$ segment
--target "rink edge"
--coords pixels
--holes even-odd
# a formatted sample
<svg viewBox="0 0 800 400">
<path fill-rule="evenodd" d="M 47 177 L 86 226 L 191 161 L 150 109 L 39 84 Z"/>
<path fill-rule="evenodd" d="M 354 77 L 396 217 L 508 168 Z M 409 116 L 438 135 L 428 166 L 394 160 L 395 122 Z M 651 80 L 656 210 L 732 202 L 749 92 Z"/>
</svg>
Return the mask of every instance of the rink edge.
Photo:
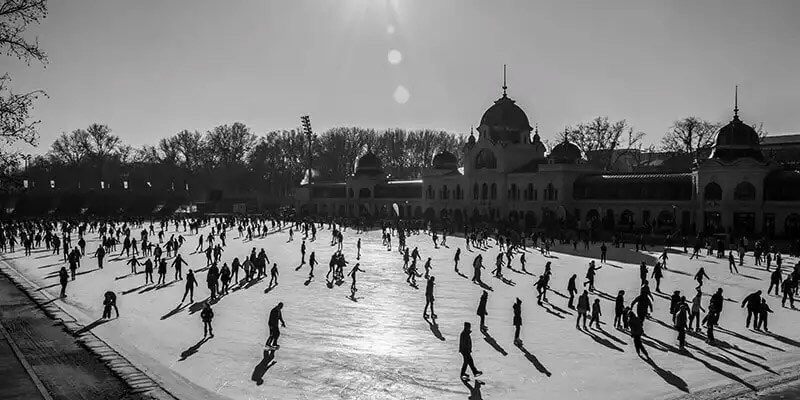
<svg viewBox="0 0 800 400">
<path fill-rule="evenodd" d="M 8 278 L 12 283 L 26 294 L 48 317 L 62 325 L 66 331 L 74 337 L 79 344 L 100 360 L 119 378 L 131 389 L 131 393 L 151 400 L 177 400 L 177 398 L 161 386 L 155 380 L 135 366 L 128 360 L 109 345 L 90 331 L 74 335 L 85 326 L 76 321 L 74 317 L 70 315 L 54 302 L 52 298 L 18 271 L 6 260 L 4 256 L 0 256 L 0 272 Z"/>
</svg>

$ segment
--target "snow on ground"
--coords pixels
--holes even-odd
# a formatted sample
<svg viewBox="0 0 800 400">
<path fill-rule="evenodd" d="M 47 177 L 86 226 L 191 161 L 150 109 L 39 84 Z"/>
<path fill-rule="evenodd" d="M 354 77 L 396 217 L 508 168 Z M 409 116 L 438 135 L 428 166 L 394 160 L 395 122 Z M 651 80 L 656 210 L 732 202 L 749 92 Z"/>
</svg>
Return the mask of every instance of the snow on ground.
<svg viewBox="0 0 800 400">
<path fill-rule="evenodd" d="M 743 328 L 746 313 L 738 306 L 742 298 L 756 289 L 767 289 L 769 274 L 761 267 L 755 269 L 749 256 L 737 276 L 727 272 L 727 263 L 707 256 L 690 262 L 685 254 L 671 253 L 661 291 L 680 290 L 691 299 L 695 285 L 691 276 L 703 265 L 711 278 L 704 287 L 704 308 L 712 291 L 723 286 L 727 298 L 720 325 L 731 331 L 717 331 L 720 347 L 709 347 L 697 336 L 688 336 L 689 352 L 677 353 L 676 333 L 669 328 L 668 297 L 656 295 L 655 319 L 646 322 L 646 345 L 654 362 L 649 364 L 636 355 L 630 337 L 613 328 L 613 298 L 619 289 L 626 290 L 628 302 L 638 293 L 640 260 L 652 267 L 658 252 L 636 253 L 631 249 L 609 249 L 609 262 L 597 273 L 597 286 L 603 310 L 604 330 L 576 331 L 575 314 L 561 295 L 550 292 L 548 307 L 537 306 L 533 284 L 547 261 L 553 261 L 552 289 L 565 294 L 567 281 L 574 272 L 582 282 L 589 259 L 599 257 L 599 248 L 575 252 L 571 246 L 558 246 L 549 259 L 534 251 L 527 254 L 529 275 L 504 270 L 512 285 L 491 276 L 497 247 L 484 251 L 484 280 L 490 287 L 486 336 L 478 330 L 477 305 L 482 289 L 470 281 L 472 259 L 480 252 L 466 251 L 463 239 L 448 237 L 449 248 L 434 249 L 428 235 L 410 236 L 409 247 L 419 246 L 423 260 L 432 256 L 436 288 L 436 326 L 423 319 L 424 278 L 416 289 L 406 284 L 399 253 L 383 248 L 379 231 L 357 235 L 349 229 L 345 233 L 345 252 L 351 267 L 355 261 L 355 240 L 362 238 L 363 246 L 356 301 L 350 300 L 349 279 L 341 286 L 326 287 L 324 277 L 333 247 L 329 246 L 330 231 L 325 228 L 307 248 L 317 253 L 316 279 L 304 286 L 309 266 L 294 270 L 300 263 L 300 234 L 290 243 L 286 231 L 245 243 L 231 230 L 223 261 L 246 256 L 252 247 L 263 248 L 280 269 L 279 286 L 265 293 L 268 280 L 238 288 L 215 304 L 214 338 L 203 342 L 199 303 L 177 309 L 185 282 L 172 282 L 173 269 L 168 269 L 168 286 L 144 285 L 144 274 L 132 276 L 125 260 L 111 254 L 104 269 L 97 269 L 96 258 L 84 258 L 76 281 L 69 283 L 67 299 L 54 301 L 100 337 L 182 399 L 459 399 L 468 398 L 521 399 L 643 399 L 666 398 L 730 383 L 749 385 L 749 381 L 800 361 L 799 312 L 781 307 L 778 297 L 766 297 L 774 312 L 770 317 L 771 336 Z M 54 298 L 59 295 L 58 272 L 62 258 L 41 250 L 26 258 L 19 250 L 5 259 Z M 466 320 L 473 323 L 474 360 L 483 373 L 483 386 L 464 385 L 459 378 L 458 336 Z M 285 305 L 280 349 L 271 356 L 264 351 L 268 311 L 281 300 Z M 121 318 L 98 324 L 94 323 L 102 313 L 102 296 L 107 289 L 117 292 Z M 512 305 L 516 296 L 523 300 L 523 346 L 513 344 Z M 181 252 L 195 271 L 205 266 L 205 255 L 190 253 L 197 246 L 197 236 L 181 233 L 188 239 Z M 204 270 L 197 274 L 196 302 L 208 298 Z M 462 247 L 461 271 L 469 278 L 455 274 L 452 258 L 457 247 Z M 87 255 L 98 247 L 96 234 L 88 235 Z M 798 260 L 786 257 L 784 267 Z"/>
</svg>

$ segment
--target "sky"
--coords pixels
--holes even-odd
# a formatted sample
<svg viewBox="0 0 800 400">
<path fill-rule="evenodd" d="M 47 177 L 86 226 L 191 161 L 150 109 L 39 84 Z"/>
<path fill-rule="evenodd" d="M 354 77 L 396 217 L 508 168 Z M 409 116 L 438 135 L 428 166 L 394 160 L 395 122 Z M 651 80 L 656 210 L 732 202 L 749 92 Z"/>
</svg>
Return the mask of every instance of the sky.
<svg viewBox="0 0 800 400">
<path fill-rule="evenodd" d="M 678 1 L 402 0 L 164 1 L 72 0 L 49 2 L 49 14 L 42 24 L 29 30 L 48 54 L 48 63 L 27 65 L 7 57 L 0 58 L 0 72 L 11 73 L 16 91 L 44 89 L 50 97 L 36 102 L 34 117 L 41 120 L 39 153 L 45 152 L 58 134 L 102 122 L 131 145 L 152 144 L 183 129 L 206 131 L 218 125 L 242 121 L 257 134 L 300 126 L 300 115 L 309 115 L 316 133 L 335 126 L 360 126 L 370 128 L 442 129 L 466 135 L 502 92 L 503 64 L 507 64 L 508 93 L 527 114 L 544 139 L 554 139 L 565 127 L 600 116 L 627 120 L 637 130 L 647 133 L 647 143 L 658 143 L 673 121 L 690 115 L 715 121 L 731 119 L 735 85 L 739 85 L 740 116 L 747 123 L 761 123 L 770 134 L 800 132 L 800 23 L 800 1 L 682 0 Z"/>
</svg>

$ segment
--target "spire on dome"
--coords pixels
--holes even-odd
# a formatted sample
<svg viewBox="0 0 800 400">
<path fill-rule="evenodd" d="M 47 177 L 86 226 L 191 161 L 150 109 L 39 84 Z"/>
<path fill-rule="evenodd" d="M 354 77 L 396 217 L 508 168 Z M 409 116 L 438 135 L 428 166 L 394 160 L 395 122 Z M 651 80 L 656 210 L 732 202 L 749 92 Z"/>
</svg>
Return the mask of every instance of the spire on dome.
<svg viewBox="0 0 800 400">
<path fill-rule="evenodd" d="M 734 119 L 738 119 L 738 110 L 739 112 L 738 103 L 738 85 L 736 85 L 735 88 L 735 98 L 734 115 Z"/>
<path fill-rule="evenodd" d="M 502 86 L 503 92 L 503 97 L 506 97 L 507 95 L 506 73 L 506 64 L 504 64 L 503 71 L 503 88 Z"/>
</svg>

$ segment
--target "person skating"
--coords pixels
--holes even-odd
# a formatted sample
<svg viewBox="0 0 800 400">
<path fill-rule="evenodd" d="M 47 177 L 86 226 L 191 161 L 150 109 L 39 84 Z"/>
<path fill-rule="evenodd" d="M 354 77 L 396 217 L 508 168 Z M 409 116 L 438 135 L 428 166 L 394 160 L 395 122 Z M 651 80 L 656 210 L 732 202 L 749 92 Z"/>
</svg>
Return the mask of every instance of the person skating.
<svg viewBox="0 0 800 400">
<path fill-rule="evenodd" d="M 643 260 L 640 264 L 640 275 L 641 285 L 642 285 L 647 281 L 648 273 L 648 268 L 645 262 Z"/>
<path fill-rule="evenodd" d="M 217 298 L 217 290 L 218 286 L 219 270 L 216 264 L 212 264 L 207 273 L 206 278 L 207 286 L 210 292 L 210 297 L 212 300 Z"/>
<path fill-rule="evenodd" d="M 61 288 L 60 297 L 63 298 L 67 296 L 66 293 L 66 289 L 69 278 L 69 276 L 66 267 L 62 266 L 60 270 L 59 271 L 59 277 Z"/>
<path fill-rule="evenodd" d="M 672 317 L 673 326 L 675 324 L 676 316 L 677 312 L 678 312 L 681 300 L 681 296 L 680 291 L 675 290 L 670 299 L 670 313 Z"/>
<path fill-rule="evenodd" d="M 753 327 L 756 329 L 759 323 L 760 309 L 762 301 L 761 294 L 761 289 L 745 297 L 741 304 L 742 309 L 743 308 L 747 307 L 748 314 L 746 320 L 746 328 L 749 328 L 752 316 L 753 320 Z"/>
<path fill-rule="evenodd" d="M 768 325 L 768 317 L 769 313 L 773 313 L 773 312 L 766 302 L 766 299 L 762 299 L 761 305 L 759 309 L 759 319 L 758 324 L 755 329 L 760 331 L 763 325 L 763 330 L 769 332 Z"/>
<path fill-rule="evenodd" d="M 481 269 L 485 268 L 482 263 L 482 255 L 477 255 L 473 262 L 473 275 L 472 282 L 480 284 L 482 282 L 481 279 Z"/>
<path fill-rule="evenodd" d="M 477 314 L 480 318 L 480 323 L 479 327 L 481 331 L 485 331 L 487 328 L 485 324 L 485 316 L 488 315 L 487 309 L 488 293 L 485 289 L 480 297 L 479 304 L 477 310 Z"/>
<path fill-rule="evenodd" d="M 625 310 L 625 302 L 624 298 L 625 292 L 624 290 L 620 290 L 615 300 L 615 310 L 614 327 L 618 329 L 622 328 L 622 324 L 623 314 Z"/>
<path fill-rule="evenodd" d="M 457 249 L 454 256 L 454 269 L 456 273 L 459 273 L 458 266 L 458 264 L 460 260 L 461 253 L 461 249 L 459 248 L 457 248 Z"/>
<path fill-rule="evenodd" d="M 574 299 L 575 295 L 578 291 L 576 287 L 576 283 L 577 275 L 573 274 L 571 278 L 568 280 L 567 291 L 569 295 L 568 308 L 573 309 L 574 309 Z"/>
<path fill-rule="evenodd" d="M 153 276 L 154 268 L 152 260 L 148 258 L 144 263 L 145 269 L 145 278 L 146 280 L 145 285 L 149 283 L 154 283 Z"/>
<path fill-rule="evenodd" d="M 460 376 L 462 380 L 468 380 L 469 376 L 465 373 L 468 366 L 469 366 L 472 372 L 475 377 L 482 375 L 482 372 L 475 367 L 472 355 L 471 324 L 468 322 L 464 322 L 464 327 L 460 335 L 459 346 L 459 352 L 462 356 L 463 361 L 461 367 Z"/>
<path fill-rule="evenodd" d="M 159 276 L 157 284 L 166 284 L 165 280 L 166 280 L 167 267 L 167 263 L 165 259 L 161 258 L 158 262 L 158 276 Z"/>
<path fill-rule="evenodd" d="M 636 307 L 636 312 L 638 317 L 642 324 L 649 313 L 653 308 L 653 303 L 650 297 L 647 293 L 640 292 L 640 295 L 636 297 L 631 304 L 631 308 Z"/>
<path fill-rule="evenodd" d="M 306 243 L 305 239 L 304 239 L 301 245 L 301 265 L 304 265 L 305 263 L 306 249 Z"/>
<path fill-rule="evenodd" d="M 103 301 L 104 307 L 103 318 L 106 319 L 106 318 L 111 319 L 111 313 L 112 307 L 115 312 L 117 318 L 119 317 L 119 313 L 116 302 L 117 298 L 115 293 L 112 291 L 107 291 L 104 295 L 104 303 Z"/>
<path fill-rule="evenodd" d="M 587 290 L 584 290 L 583 294 L 579 296 L 578 300 L 577 311 L 578 313 L 576 321 L 576 329 L 580 329 L 580 324 L 582 320 L 584 330 L 588 328 L 586 326 L 587 314 L 590 309 L 590 304 Z"/>
<path fill-rule="evenodd" d="M 184 260 L 180 254 L 178 254 L 174 260 L 172 264 L 175 270 L 175 280 L 181 280 L 183 279 L 182 274 L 182 269 L 181 271 L 182 264 L 185 264 L 188 268 L 188 263 Z"/>
<path fill-rule="evenodd" d="M 779 295 L 779 290 L 783 279 L 782 276 L 782 272 L 780 268 L 778 268 L 773 272 L 771 274 L 770 281 L 770 285 L 767 292 L 768 296 L 771 293 L 774 286 L 775 295 Z"/>
<path fill-rule="evenodd" d="M 653 271 L 652 276 L 656 282 L 656 292 L 660 293 L 660 284 L 661 280 L 663 277 L 663 271 L 662 264 L 657 262 L 654 267 Z"/>
<path fill-rule="evenodd" d="M 427 279 L 430 275 L 430 271 L 432 267 L 431 264 L 431 258 L 429 257 L 426 261 L 423 268 L 424 270 L 424 278 Z"/>
<path fill-rule="evenodd" d="M 731 273 L 735 273 L 737 274 L 739 273 L 733 253 L 730 250 L 728 257 L 729 265 L 729 269 Z"/>
<path fill-rule="evenodd" d="M 594 283 L 596 274 L 596 271 L 602 268 L 602 266 L 598 267 L 594 261 L 590 261 L 589 267 L 588 267 L 586 275 L 586 279 L 587 279 L 584 283 L 584 287 L 588 285 L 590 291 L 594 291 L 595 289 Z"/>
<path fill-rule="evenodd" d="M 223 263 L 223 266 L 220 271 L 220 280 L 222 284 L 221 291 L 221 295 L 227 295 L 229 291 L 229 286 L 231 278 L 231 273 L 227 263 Z"/>
<path fill-rule="evenodd" d="M 790 304 L 790 308 L 794 308 L 794 293 L 796 289 L 797 285 L 797 281 L 790 275 L 783 282 L 781 289 L 783 294 L 782 301 L 782 307 L 786 307 L 786 301 L 788 300 Z"/>
<path fill-rule="evenodd" d="M 357 242 L 357 260 L 360 260 L 361 248 L 361 238 L 359 238 Z M 313 270 L 313 267 L 312 268 Z"/>
<path fill-rule="evenodd" d="M 521 310 L 521 305 L 522 301 L 518 298 L 516 300 L 512 307 L 513 311 L 513 319 L 512 323 L 515 329 L 514 338 L 514 343 L 518 345 L 522 343 L 520 336 L 520 332 L 522 323 Z"/>
<path fill-rule="evenodd" d="M 355 298 L 355 294 L 357 290 L 357 272 L 364 272 L 364 270 L 360 269 L 360 263 L 356 263 L 349 273 L 347 274 L 352 278 L 351 289 L 351 297 Z"/>
<path fill-rule="evenodd" d="M 696 288 L 698 291 L 702 289 L 703 283 L 703 278 L 710 279 L 710 278 L 706 273 L 703 267 L 701 267 L 695 275 L 694 278 L 698 283 L 698 285 Z"/>
<path fill-rule="evenodd" d="M 683 295 L 679 301 L 678 310 L 677 309 L 674 325 L 678 333 L 678 337 L 679 347 L 682 351 L 685 347 L 686 337 L 686 331 L 688 327 L 689 329 L 688 323 L 689 307 L 684 296 Z"/>
<path fill-rule="evenodd" d="M 187 295 L 188 294 L 190 298 L 190 303 L 194 303 L 193 298 L 194 287 L 198 286 L 193 270 L 189 269 L 186 277 L 185 292 L 181 300 L 181 304 L 184 302 Z"/>
<path fill-rule="evenodd" d="M 283 303 L 279 302 L 277 306 L 272 309 L 269 315 L 268 321 L 268 325 L 270 333 L 265 346 L 270 346 L 276 349 L 280 347 L 277 342 L 280 335 L 280 332 L 278 324 L 280 322 L 281 326 L 285 328 L 286 326 L 284 321 L 282 317 L 282 313 Z"/>
<path fill-rule="evenodd" d="M 273 265 L 270 270 L 270 281 L 268 287 L 273 287 L 273 281 L 275 286 L 277 286 L 279 273 L 278 268 L 276 263 L 273 263 Z"/>
<path fill-rule="evenodd" d="M 710 301 L 709 299 L 708 314 L 704 318 L 702 322 L 704 324 L 714 326 L 718 325 L 719 317 L 721 313 L 724 303 L 723 290 L 722 288 L 718 288 L 717 292 L 711 296 Z"/>
<path fill-rule="evenodd" d="M 134 255 L 131 259 L 126 262 L 126 264 L 131 265 L 131 273 L 133 274 L 137 274 L 137 266 L 140 265 L 140 264 L 136 256 Z"/>
<path fill-rule="evenodd" d="M 308 279 L 312 279 L 314 276 L 314 268 L 318 263 L 316 259 L 316 257 L 315 252 L 312 252 L 309 257 L 309 263 L 310 269 Z M 358 260 L 361 257 L 357 257 Z"/>
<path fill-rule="evenodd" d="M 642 343 L 641 339 L 644 333 L 642 320 L 631 310 L 628 315 L 628 320 L 630 329 L 630 333 L 633 340 L 634 345 L 637 355 L 641 356 L 643 354 L 646 359 L 649 359 L 649 355 L 646 350 Z"/>
<path fill-rule="evenodd" d="M 431 318 L 433 319 L 437 318 L 434 309 L 434 302 L 435 300 L 434 295 L 435 277 L 432 276 L 427 279 L 425 298 L 426 298 L 426 302 L 423 313 L 423 317 L 426 318 L 427 314 L 428 307 L 430 306 L 431 312 Z"/>
<path fill-rule="evenodd" d="M 702 297 L 702 293 L 699 288 L 692 300 L 691 311 L 689 318 L 689 322 L 688 326 L 690 330 L 694 321 L 695 324 L 695 331 L 700 332 L 700 311 L 706 312 L 705 311 L 701 304 Z"/>
<path fill-rule="evenodd" d="M 204 331 L 204 338 L 208 337 L 212 338 L 214 337 L 212 324 L 211 324 L 214 317 L 214 313 L 212 309 L 210 304 L 207 302 L 205 302 L 203 308 L 201 311 L 201 319 L 203 323 Z"/>
<path fill-rule="evenodd" d="M 103 269 L 103 261 L 106 254 L 106 253 L 105 249 L 103 245 L 99 246 L 95 253 L 95 255 L 98 261 L 98 265 L 99 269 Z"/>
<path fill-rule="evenodd" d="M 596 329 L 601 329 L 599 317 L 602 315 L 600 305 L 600 300 L 596 298 L 592 306 L 591 317 L 589 324 L 589 328 L 591 328 L 594 322 Z"/>
</svg>

